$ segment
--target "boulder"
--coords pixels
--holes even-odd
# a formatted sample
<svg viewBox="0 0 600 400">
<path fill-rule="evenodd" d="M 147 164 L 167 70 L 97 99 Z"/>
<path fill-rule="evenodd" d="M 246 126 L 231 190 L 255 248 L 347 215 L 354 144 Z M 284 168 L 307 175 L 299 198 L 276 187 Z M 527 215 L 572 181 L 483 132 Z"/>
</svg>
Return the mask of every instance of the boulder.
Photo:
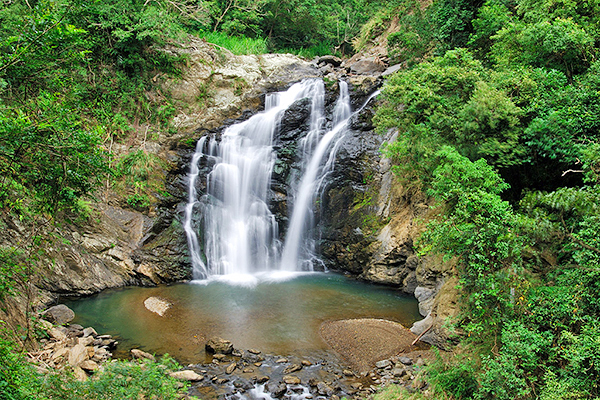
<svg viewBox="0 0 600 400">
<path fill-rule="evenodd" d="M 91 360 L 85 360 L 79 364 L 79 367 L 85 371 L 89 372 L 93 372 L 99 369 L 99 366 L 95 361 Z"/>
<path fill-rule="evenodd" d="M 88 352 L 86 347 L 81 344 L 78 344 L 69 350 L 68 361 L 71 366 L 75 367 L 77 366 L 88 358 Z"/>
<path fill-rule="evenodd" d="M 132 358 L 135 359 L 148 359 L 154 361 L 155 361 L 155 357 L 153 355 L 146 352 L 142 351 L 138 349 L 132 349 L 131 352 Z"/>
<path fill-rule="evenodd" d="M 85 338 L 91 336 L 96 336 L 98 335 L 94 328 L 90 327 L 83 329 L 83 337 Z"/>
<path fill-rule="evenodd" d="M 288 366 L 283 370 L 283 374 L 287 375 L 300 370 L 302 369 L 302 365 L 296 364 L 292 364 Z"/>
<path fill-rule="evenodd" d="M 231 354 L 234 350 L 232 342 L 228 340 L 217 337 L 209 339 L 205 346 L 206 350 L 212 353 Z"/>
<path fill-rule="evenodd" d="M 88 376 L 85 371 L 81 368 L 77 366 L 76 365 L 73 369 L 74 375 L 76 380 L 81 381 L 86 381 L 88 378 Z"/>
<path fill-rule="evenodd" d="M 179 371 L 170 373 L 169 375 L 174 378 L 180 380 L 195 382 L 196 381 L 200 381 L 204 379 L 204 377 L 191 370 L 182 370 L 184 371 Z"/>
<path fill-rule="evenodd" d="M 55 324 L 62 325 L 71 322 L 75 317 L 75 313 L 69 308 L 63 304 L 51 307 L 42 314 L 43 318 Z"/>
<path fill-rule="evenodd" d="M 272 396 L 276 398 L 280 398 L 286 393 L 287 389 L 287 388 L 286 384 L 282 383 L 277 384 L 273 383 L 272 383 L 268 385 L 268 390 L 272 395 Z"/>
<path fill-rule="evenodd" d="M 48 331 L 49 336 L 57 340 L 58 341 L 62 341 L 67 339 L 67 335 L 60 330 L 54 327 Z"/>
<path fill-rule="evenodd" d="M 388 76 L 400 70 L 403 66 L 403 64 L 397 64 L 387 68 L 382 74 L 383 77 Z"/>
<path fill-rule="evenodd" d="M 367 58 L 361 59 L 353 63 L 349 66 L 351 71 L 356 74 L 365 75 L 371 75 L 380 73 L 385 71 L 386 69 L 385 65 L 374 57 L 369 57 Z"/>
<path fill-rule="evenodd" d="M 325 64 L 329 64 L 335 67 L 339 67 L 342 63 L 342 59 L 338 57 L 331 55 L 326 55 L 318 58 L 317 61 L 318 64 L 324 63 Z"/>
<path fill-rule="evenodd" d="M 231 363 L 226 369 L 226 373 L 228 374 L 232 374 L 235 370 L 237 368 L 237 364 L 235 363 Z"/>
</svg>

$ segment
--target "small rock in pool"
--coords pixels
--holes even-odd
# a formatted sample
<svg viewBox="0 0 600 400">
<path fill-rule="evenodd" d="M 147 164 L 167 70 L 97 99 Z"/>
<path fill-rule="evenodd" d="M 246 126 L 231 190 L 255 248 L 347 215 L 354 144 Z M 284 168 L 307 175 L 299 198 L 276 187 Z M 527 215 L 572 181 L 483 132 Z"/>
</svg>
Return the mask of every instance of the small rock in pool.
<svg viewBox="0 0 600 400">
<path fill-rule="evenodd" d="M 261 351 L 254 349 L 248 349 L 248 352 L 253 354 L 257 355 L 261 353 Z"/>
<path fill-rule="evenodd" d="M 232 374 L 235 370 L 237 368 L 237 364 L 235 363 L 231 363 L 226 369 L 226 373 L 228 374 Z"/>
<path fill-rule="evenodd" d="M 142 351 L 138 349 L 132 349 L 131 352 L 132 358 L 135 359 L 148 359 L 154 361 L 155 361 L 155 357 L 153 355 L 146 352 Z"/>
<path fill-rule="evenodd" d="M 171 306 L 171 304 L 164 300 L 157 297 L 149 297 L 144 301 L 144 305 L 148 310 L 157 314 L 162 317 Z"/>
</svg>

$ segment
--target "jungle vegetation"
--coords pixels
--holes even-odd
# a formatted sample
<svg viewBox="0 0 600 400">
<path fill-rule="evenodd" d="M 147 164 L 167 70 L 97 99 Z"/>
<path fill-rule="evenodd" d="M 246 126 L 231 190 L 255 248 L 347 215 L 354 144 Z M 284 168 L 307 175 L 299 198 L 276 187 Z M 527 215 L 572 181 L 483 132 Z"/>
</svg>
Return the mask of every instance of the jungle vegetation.
<svg viewBox="0 0 600 400">
<path fill-rule="evenodd" d="M 113 163 L 109 147 L 146 123 L 168 128 L 176 108 L 153 80 L 159 75 L 178 76 L 182 60 L 162 50 L 192 34 L 228 47 L 243 43 L 237 52 L 291 51 L 307 56 L 331 53 L 347 55 L 368 45 L 394 22 L 399 28 L 386 39 L 391 61 L 406 67 L 387 79 L 375 121 L 380 132 L 398 129 L 398 140 L 384 150 L 394 161 L 398 179 L 421 190 L 436 199 L 440 217 L 430 223 L 417 245 L 421 254 L 438 253 L 456 259 L 462 297 L 461 317 L 448 323 L 457 331 L 458 354 L 442 358 L 424 371 L 435 398 L 478 399 L 591 399 L 600 397 L 600 133 L 600 3 L 596 0 L 446 0 L 420 1 L 315 0 L 150 0 L 11 0 L 0 4 L 0 213 L 30 223 L 39 220 L 55 223 L 86 211 L 85 201 L 104 180 L 145 173 L 142 166 L 157 162 L 137 153 Z M 102 378 L 94 389 L 66 382 L 43 381 L 23 360 L 19 340 L 0 340 L 0 399 L 68 398 L 78 391 L 111 390 Z M 0 300 L 23 290 L 41 238 L 34 233 L 23 248 L 0 248 Z M 134 390 L 132 396 L 159 394 Z M 131 199 L 132 205 L 144 203 L 142 197 Z"/>
</svg>

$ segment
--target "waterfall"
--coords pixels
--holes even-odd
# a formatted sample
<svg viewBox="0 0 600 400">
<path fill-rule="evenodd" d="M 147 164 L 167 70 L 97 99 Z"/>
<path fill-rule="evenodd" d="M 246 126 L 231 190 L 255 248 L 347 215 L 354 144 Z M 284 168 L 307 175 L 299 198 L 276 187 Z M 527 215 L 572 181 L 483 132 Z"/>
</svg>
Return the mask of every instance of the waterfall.
<svg viewBox="0 0 600 400">
<path fill-rule="evenodd" d="M 347 84 L 340 81 L 340 94 L 333 112 L 331 130 L 324 130 L 325 122 L 324 109 L 325 97 L 323 81 L 316 79 L 309 79 L 293 85 L 285 92 L 268 94 L 265 100 L 265 110 L 244 122 L 230 126 L 222 134 L 220 140 L 215 137 L 199 139 L 188 176 L 189 193 L 184 225 L 191 257 L 194 279 L 203 279 L 213 275 L 250 274 L 273 270 L 294 271 L 313 270 L 312 260 L 315 256 L 315 241 L 311 234 L 314 229 L 315 218 L 313 210 L 316 198 L 327 175 L 333 170 L 335 154 L 347 130 L 348 121 L 352 117 Z M 279 240 L 279 228 L 274 215 L 268 207 L 268 198 L 272 171 L 275 163 L 274 138 L 283 113 L 295 102 L 304 98 L 311 98 L 311 116 L 309 130 L 299 144 L 298 154 L 301 159 L 301 178 L 294 184 L 288 197 L 293 209 L 284 247 Z M 207 176 L 206 194 L 198 200 L 195 186 L 199 171 L 198 163 L 203 159 L 213 167 Z M 193 227 L 192 217 L 197 206 L 201 217 L 200 227 Z M 197 230 L 202 232 L 202 247 L 199 242 Z"/>
<path fill-rule="evenodd" d="M 338 144 L 343 137 L 351 114 L 347 82 L 340 81 L 340 94 L 333 113 L 333 128 L 316 140 L 310 133 L 303 140 L 304 155 L 301 181 L 293 202 L 293 211 L 288 229 L 281 261 L 281 270 L 295 270 L 300 269 L 313 270 L 312 260 L 315 248 L 314 238 L 310 237 L 310 233 L 314 225 L 314 204 L 325 176 L 332 170 L 336 151 L 338 146 L 331 146 L 333 140 L 337 139 Z M 322 165 L 322 160 L 328 149 L 329 151 L 328 162 Z"/>
</svg>

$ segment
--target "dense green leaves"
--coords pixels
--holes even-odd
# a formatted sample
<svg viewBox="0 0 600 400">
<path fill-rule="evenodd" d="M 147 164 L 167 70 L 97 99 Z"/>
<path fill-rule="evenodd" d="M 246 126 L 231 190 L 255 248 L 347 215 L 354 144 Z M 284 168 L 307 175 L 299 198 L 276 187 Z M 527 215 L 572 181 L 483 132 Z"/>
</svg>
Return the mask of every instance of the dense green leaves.
<svg viewBox="0 0 600 400">
<path fill-rule="evenodd" d="M 467 333 L 467 352 L 481 363 L 456 370 L 462 381 L 449 373 L 461 361 L 455 360 L 443 368 L 432 366 L 431 377 L 436 387 L 457 398 L 496 399 L 579 399 L 600 397 L 598 383 L 600 304 L 600 207 L 600 125 L 598 52 L 600 40 L 598 1 L 488 0 L 483 4 L 459 2 L 452 16 L 448 2 L 436 1 L 419 15 L 421 22 L 434 21 L 426 48 L 441 55 L 422 62 L 423 53 L 405 61 L 412 68 L 401 71 L 387 81 L 375 120 L 380 130 L 397 129 L 397 139 L 385 148 L 401 180 L 419 185 L 438 202 L 438 217 L 429 223 L 419 242 L 422 253 L 441 253 L 456 260 L 463 304 L 456 325 Z M 398 41 L 390 44 L 391 53 L 412 54 L 394 47 L 397 43 L 407 46 L 415 28 L 402 26 Z M 465 394 L 463 382 L 476 381 Z"/>
</svg>

